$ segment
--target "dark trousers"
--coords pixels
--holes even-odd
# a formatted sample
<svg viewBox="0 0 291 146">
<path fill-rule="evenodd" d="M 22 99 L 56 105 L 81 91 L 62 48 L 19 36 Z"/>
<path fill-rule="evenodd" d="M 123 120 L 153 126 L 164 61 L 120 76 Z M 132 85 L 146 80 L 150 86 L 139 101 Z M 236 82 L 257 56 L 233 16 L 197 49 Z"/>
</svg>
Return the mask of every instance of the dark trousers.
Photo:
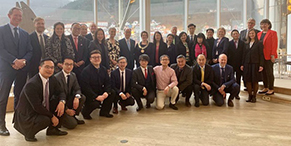
<svg viewBox="0 0 291 146">
<path fill-rule="evenodd" d="M 263 78 L 264 88 L 269 88 L 271 90 L 275 89 L 274 88 L 274 76 L 273 67 L 274 63 L 270 60 L 265 60 L 263 69 L 262 74 L 263 72 Z"/>
<path fill-rule="evenodd" d="M 124 100 L 117 94 L 116 95 L 114 99 L 114 108 L 118 108 L 118 104 L 117 106 L 118 100 L 120 105 L 125 107 L 128 106 L 133 106 L 135 102 L 134 101 L 133 97 L 132 96 Z"/>
<path fill-rule="evenodd" d="M 199 103 L 199 99 L 201 100 L 202 104 L 206 106 L 207 105 L 209 105 L 209 93 L 206 88 L 204 89 L 202 89 L 200 85 L 196 84 L 194 84 L 194 89 L 195 103 Z"/>
<path fill-rule="evenodd" d="M 190 85 L 187 87 L 182 91 L 180 91 L 181 93 L 186 95 L 185 100 L 186 103 L 188 101 L 189 103 L 189 100 L 192 94 L 192 86 Z M 176 99 L 176 104 L 179 99 L 179 93 Z"/>
<path fill-rule="evenodd" d="M 87 100 L 84 105 L 82 112 L 83 116 L 88 116 L 96 109 L 100 107 L 101 104 L 101 109 L 99 114 L 101 115 L 105 115 L 109 114 L 112 107 L 112 103 L 114 99 L 115 95 L 115 92 L 112 90 L 111 94 L 102 102 L 96 100 L 90 101 Z M 95 96 L 94 98 L 96 98 Z"/>
<path fill-rule="evenodd" d="M 150 104 L 154 102 L 155 94 L 156 91 L 152 90 L 148 90 L 148 92 L 146 96 L 143 96 L 143 92 L 141 91 L 139 91 L 135 88 L 132 89 L 132 94 L 136 101 L 138 106 L 140 107 L 144 107 L 143 106 L 141 99 L 142 98 L 146 98 L 147 102 L 146 104 Z"/>
<path fill-rule="evenodd" d="M 74 129 L 77 125 L 78 124 L 76 118 L 75 120 L 75 116 L 72 116 L 68 115 L 65 111 L 64 114 L 60 119 L 60 121 L 61 125 L 68 129 Z M 82 95 L 80 99 L 79 100 L 79 105 L 77 109 L 75 111 L 75 115 L 79 115 L 80 111 L 81 111 L 86 99 L 86 97 Z"/>
<path fill-rule="evenodd" d="M 229 88 L 225 88 L 225 90 L 223 90 L 227 93 L 230 93 L 229 100 L 233 100 L 234 98 L 234 97 L 238 96 L 240 89 L 239 90 L 239 85 L 236 83 L 232 84 Z M 221 106 L 224 104 L 224 99 L 222 94 L 220 94 L 220 92 L 216 89 L 212 89 L 215 90 L 213 94 L 213 100 L 215 101 L 216 105 Z"/>
<path fill-rule="evenodd" d="M 14 81 L 14 109 L 15 109 L 19 99 L 20 93 L 22 89 L 26 82 L 27 78 L 27 72 L 25 71 L 20 70 L 18 71 L 14 70 L 13 72 L 9 72 L 1 71 L 0 74 L 0 126 L 5 126 L 5 121 L 6 109 L 9 95 L 13 81 Z"/>
<path fill-rule="evenodd" d="M 243 72 L 239 69 L 238 69 L 234 71 L 236 80 L 236 82 L 239 86 L 240 89 L 241 85 L 241 79 Z"/>
</svg>

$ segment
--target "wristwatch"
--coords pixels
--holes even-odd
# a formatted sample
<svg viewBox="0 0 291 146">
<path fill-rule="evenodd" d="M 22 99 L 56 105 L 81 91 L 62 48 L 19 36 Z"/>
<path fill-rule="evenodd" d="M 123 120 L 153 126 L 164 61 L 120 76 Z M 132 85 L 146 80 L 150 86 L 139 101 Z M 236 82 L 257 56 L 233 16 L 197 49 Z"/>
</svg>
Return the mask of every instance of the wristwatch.
<svg viewBox="0 0 291 146">
<path fill-rule="evenodd" d="M 63 102 L 61 103 L 66 104 L 66 101 L 64 100 L 60 100 L 60 102 Z"/>
</svg>

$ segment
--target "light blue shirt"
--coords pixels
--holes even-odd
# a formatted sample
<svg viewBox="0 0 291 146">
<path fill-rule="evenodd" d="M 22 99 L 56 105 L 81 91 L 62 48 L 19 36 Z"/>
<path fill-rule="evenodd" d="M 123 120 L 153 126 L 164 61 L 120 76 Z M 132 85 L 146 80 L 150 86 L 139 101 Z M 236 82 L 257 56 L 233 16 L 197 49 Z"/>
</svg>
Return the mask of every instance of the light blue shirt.
<svg viewBox="0 0 291 146">
<path fill-rule="evenodd" d="M 14 30 L 15 26 L 14 26 L 10 23 L 8 23 L 10 27 L 13 37 L 15 37 L 14 34 Z M 19 37 L 19 26 L 17 26 L 17 31 Z"/>
</svg>

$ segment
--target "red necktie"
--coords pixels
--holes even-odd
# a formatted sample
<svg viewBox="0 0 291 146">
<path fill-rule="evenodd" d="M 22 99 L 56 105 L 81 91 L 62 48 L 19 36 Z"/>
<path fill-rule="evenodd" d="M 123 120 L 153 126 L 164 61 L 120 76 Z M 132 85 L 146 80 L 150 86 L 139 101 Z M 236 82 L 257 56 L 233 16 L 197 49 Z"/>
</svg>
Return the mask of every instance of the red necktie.
<svg viewBox="0 0 291 146">
<path fill-rule="evenodd" d="M 74 37 L 74 42 L 77 52 L 78 50 L 78 43 L 77 40 L 78 42 L 78 37 Z"/>
<path fill-rule="evenodd" d="M 147 79 L 147 71 L 145 67 L 145 79 Z"/>
</svg>

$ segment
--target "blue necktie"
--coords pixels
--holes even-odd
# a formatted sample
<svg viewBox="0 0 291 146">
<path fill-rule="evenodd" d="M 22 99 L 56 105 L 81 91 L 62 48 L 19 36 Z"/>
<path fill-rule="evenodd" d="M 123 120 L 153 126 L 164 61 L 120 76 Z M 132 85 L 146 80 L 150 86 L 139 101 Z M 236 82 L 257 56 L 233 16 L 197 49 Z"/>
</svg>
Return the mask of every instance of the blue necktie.
<svg viewBox="0 0 291 146">
<path fill-rule="evenodd" d="M 221 84 L 225 83 L 225 68 L 220 68 L 222 69 L 221 76 Z"/>
</svg>

